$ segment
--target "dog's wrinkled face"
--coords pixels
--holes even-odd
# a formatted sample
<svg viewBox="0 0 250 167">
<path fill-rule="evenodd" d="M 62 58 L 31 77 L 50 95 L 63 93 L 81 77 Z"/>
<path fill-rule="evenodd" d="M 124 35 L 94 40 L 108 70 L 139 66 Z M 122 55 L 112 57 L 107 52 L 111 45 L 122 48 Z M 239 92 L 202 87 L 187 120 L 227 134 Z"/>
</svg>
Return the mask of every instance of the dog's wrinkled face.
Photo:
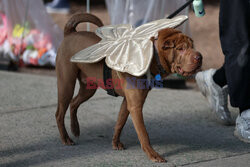
<svg viewBox="0 0 250 167">
<path fill-rule="evenodd" d="M 202 55 L 194 49 L 192 39 L 185 35 L 179 31 L 174 29 L 169 28 L 160 31 L 158 37 L 158 42 L 157 46 L 159 54 L 161 54 L 160 57 L 163 57 L 167 63 L 168 68 L 170 69 L 172 73 L 177 73 L 184 76 L 190 76 L 195 73 L 199 70 L 202 64 Z"/>
</svg>

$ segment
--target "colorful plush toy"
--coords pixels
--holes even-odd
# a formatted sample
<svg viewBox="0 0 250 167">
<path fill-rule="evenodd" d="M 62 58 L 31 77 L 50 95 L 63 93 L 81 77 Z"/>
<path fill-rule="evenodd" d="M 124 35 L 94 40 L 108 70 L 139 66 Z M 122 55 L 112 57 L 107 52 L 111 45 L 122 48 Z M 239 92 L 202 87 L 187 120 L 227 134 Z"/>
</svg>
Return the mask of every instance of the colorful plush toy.
<svg viewBox="0 0 250 167">
<path fill-rule="evenodd" d="M 42 57 L 38 59 L 38 64 L 42 66 L 46 65 L 47 64 L 55 66 L 56 51 L 53 49 L 50 50 L 46 52 L 46 53 L 42 55 Z"/>
<path fill-rule="evenodd" d="M 23 62 L 26 64 L 38 65 L 38 51 L 36 50 L 25 50 L 22 57 Z"/>
<path fill-rule="evenodd" d="M 27 22 L 25 22 L 24 26 L 19 25 L 21 24 L 16 24 L 12 32 L 12 36 L 15 37 L 20 38 L 25 37 L 28 33 L 29 35 L 29 23 Z"/>
<path fill-rule="evenodd" d="M 55 62 L 56 52 L 53 48 L 53 47 L 50 36 L 47 34 L 42 32 L 37 29 L 30 29 L 29 24 L 29 22 L 26 22 L 23 26 L 19 24 L 16 24 L 13 29 L 11 33 L 8 33 L 8 23 L 6 15 L 2 13 L 0 13 L 0 19 L 2 20 L 2 24 L 0 24 L 0 51 L 3 53 L 4 57 L 8 57 L 8 59 L 10 59 L 14 61 L 21 61 L 21 59 L 24 64 L 41 65 L 42 66 L 47 64 L 54 65 L 55 65 Z"/>
<path fill-rule="evenodd" d="M 22 42 L 22 38 L 16 37 L 17 38 L 13 37 L 8 37 L 8 40 L 9 42 L 13 53 L 17 56 L 20 54 L 22 54 L 25 49 L 27 45 L 24 41 L 24 39 Z"/>
<path fill-rule="evenodd" d="M 41 49 L 46 48 L 44 49 L 50 50 L 52 48 L 52 44 L 50 39 L 48 35 L 44 35 L 46 34 L 40 32 L 39 30 L 34 29 L 32 30 L 31 30 L 27 37 L 25 39 L 26 43 L 31 44 L 37 49 Z"/>
<path fill-rule="evenodd" d="M 0 25 L 0 33 L 1 31 L 0 36 L 0 44 L 1 46 L 4 42 L 6 40 L 8 31 L 6 30 L 8 30 L 8 26 L 7 19 L 6 15 L 2 14 L 3 13 L 0 13 L 0 17 L 2 21 L 2 25 Z"/>
</svg>

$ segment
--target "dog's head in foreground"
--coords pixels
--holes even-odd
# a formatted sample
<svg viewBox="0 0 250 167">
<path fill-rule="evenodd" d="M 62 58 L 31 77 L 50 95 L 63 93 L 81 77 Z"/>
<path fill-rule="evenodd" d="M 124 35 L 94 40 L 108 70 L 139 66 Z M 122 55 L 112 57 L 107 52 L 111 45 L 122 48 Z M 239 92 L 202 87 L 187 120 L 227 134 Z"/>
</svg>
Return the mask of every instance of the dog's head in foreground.
<svg viewBox="0 0 250 167">
<path fill-rule="evenodd" d="M 183 76 L 190 76 L 197 72 L 200 68 L 202 64 L 202 55 L 194 49 L 193 42 L 193 40 L 176 29 L 168 28 L 160 31 L 159 31 L 157 43 L 157 47 L 161 63 L 165 70 L 166 70 L 167 68 L 170 73 L 177 73 Z"/>
</svg>

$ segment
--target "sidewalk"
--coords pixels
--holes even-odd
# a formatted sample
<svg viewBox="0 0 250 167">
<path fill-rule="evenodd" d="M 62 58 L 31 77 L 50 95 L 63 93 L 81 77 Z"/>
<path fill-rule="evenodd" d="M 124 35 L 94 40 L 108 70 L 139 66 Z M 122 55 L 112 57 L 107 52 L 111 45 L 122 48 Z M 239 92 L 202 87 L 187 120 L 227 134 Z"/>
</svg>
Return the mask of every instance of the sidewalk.
<svg viewBox="0 0 250 167">
<path fill-rule="evenodd" d="M 70 120 L 68 112 L 65 119 L 66 126 L 70 136 L 78 144 L 74 146 L 63 146 L 60 141 L 59 134 L 56 124 L 55 117 L 57 98 L 56 78 L 52 77 L 13 73 L 0 71 L 0 115 L 0 166 L 42 166 L 74 167 L 97 166 L 163 166 L 208 166 L 220 166 L 224 167 L 235 166 L 249 166 L 250 162 L 250 144 L 245 144 L 233 136 L 234 126 L 229 127 L 223 126 L 215 122 L 209 109 L 206 101 L 199 91 L 191 90 L 155 89 L 150 92 L 144 107 L 144 119 L 151 141 L 152 146 L 164 157 L 168 160 L 168 163 L 158 164 L 150 162 L 142 151 L 130 118 L 124 128 L 121 139 L 127 149 L 123 151 L 116 151 L 112 150 L 111 141 L 114 127 L 122 99 L 121 97 L 116 98 L 106 95 L 106 92 L 99 89 L 94 97 L 82 105 L 79 109 L 78 115 L 81 131 L 81 136 L 77 139 L 73 137 L 70 131 Z M 234 119 L 238 112 L 234 110 L 233 113 Z"/>
</svg>

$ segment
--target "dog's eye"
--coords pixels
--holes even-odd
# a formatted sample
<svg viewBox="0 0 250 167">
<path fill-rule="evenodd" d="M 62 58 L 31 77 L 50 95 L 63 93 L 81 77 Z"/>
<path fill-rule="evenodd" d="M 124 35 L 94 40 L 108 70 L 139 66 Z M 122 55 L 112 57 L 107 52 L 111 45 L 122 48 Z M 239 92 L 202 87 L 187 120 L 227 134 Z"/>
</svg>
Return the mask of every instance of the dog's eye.
<svg viewBox="0 0 250 167">
<path fill-rule="evenodd" d="M 184 50 L 184 47 L 180 47 L 176 48 L 177 50 L 182 51 Z"/>
<path fill-rule="evenodd" d="M 174 48 L 175 46 L 174 41 L 167 40 L 169 41 L 165 41 L 163 47 L 161 48 L 165 50 L 169 48 Z"/>
<path fill-rule="evenodd" d="M 186 43 L 185 43 L 183 44 L 182 44 L 176 47 L 177 50 L 182 51 L 188 48 Z"/>
</svg>

